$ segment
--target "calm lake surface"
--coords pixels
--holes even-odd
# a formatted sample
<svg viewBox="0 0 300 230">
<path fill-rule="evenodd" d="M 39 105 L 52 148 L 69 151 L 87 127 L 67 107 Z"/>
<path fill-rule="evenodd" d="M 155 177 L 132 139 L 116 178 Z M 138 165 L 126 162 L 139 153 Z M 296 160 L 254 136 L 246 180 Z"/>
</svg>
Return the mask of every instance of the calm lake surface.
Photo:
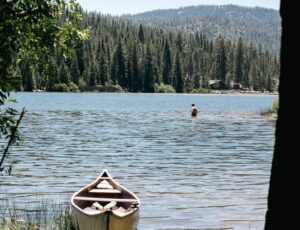
<svg viewBox="0 0 300 230">
<path fill-rule="evenodd" d="M 275 122 L 260 115 L 260 111 L 268 109 L 277 96 L 263 95 L 181 95 L 143 94 L 56 93 L 18 93 L 11 96 L 20 102 L 13 106 L 21 110 L 24 106 L 27 111 L 21 123 L 21 130 L 24 140 L 23 145 L 12 148 L 10 161 L 13 166 L 11 176 L 0 177 L 0 198 L 16 202 L 20 207 L 25 204 L 27 208 L 49 198 L 54 203 L 68 204 L 71 195 L 80 188 L 93 181 L 104 168 L 120 183 L 137 194 L 141 201 L 139 230 L 164 229 L 204 229 L 208 228 L 227 229 L 263 229 L 266 209 L 271 164 L 273 153 Z M 195 119 L 190 116 L 191 103 L 196 103 L 199 113 Z"/>
</svg>

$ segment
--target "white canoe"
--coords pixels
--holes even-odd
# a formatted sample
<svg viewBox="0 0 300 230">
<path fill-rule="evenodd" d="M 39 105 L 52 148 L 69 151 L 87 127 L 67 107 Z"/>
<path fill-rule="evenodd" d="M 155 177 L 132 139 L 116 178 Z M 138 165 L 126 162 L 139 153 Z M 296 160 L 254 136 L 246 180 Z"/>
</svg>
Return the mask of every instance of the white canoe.
<svg viewBox="0 0 300 230">
<path fill-rule="evenodd" d="M 95 181 L 79 190 L 78 192 L 75 192 L 71 198 L 70 213 L 72 223 L 74 230 L 136 230 L 138 222 L 140 201 L 134 193 L 120 185 L 110 176 L 106 169 L 99 176 Z"/>
</svg>

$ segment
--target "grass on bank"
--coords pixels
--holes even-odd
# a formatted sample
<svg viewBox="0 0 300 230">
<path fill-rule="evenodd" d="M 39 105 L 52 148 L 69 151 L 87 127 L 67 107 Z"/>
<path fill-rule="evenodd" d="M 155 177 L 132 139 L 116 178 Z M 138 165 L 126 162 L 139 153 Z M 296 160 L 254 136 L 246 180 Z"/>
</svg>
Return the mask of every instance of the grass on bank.
<svg viewBox="0 0 300 230">
<path fill-rule="evenodd" d="M 267 110 L 261 112 L 261 115 L 264 116 L 277 117 L 277 113 L 279 108 L 279 100 L 277 99 L 275 100 L 274 100 L 271 107 Z"/>
<path fill-rule="evenodd" d="M 69 214 L 69 207 L 65 205 L 49 204 L 45 202 L 42 202 L 38 205 L 34 207 L 27 207 L 21 208 L 17 207 L 18 204 L 13 205 L 3 202 L 0 206 L 0 230 L 49 230 L 47 229 L 55 230 L 72 230 L 71 220 Z"/>
</svg>

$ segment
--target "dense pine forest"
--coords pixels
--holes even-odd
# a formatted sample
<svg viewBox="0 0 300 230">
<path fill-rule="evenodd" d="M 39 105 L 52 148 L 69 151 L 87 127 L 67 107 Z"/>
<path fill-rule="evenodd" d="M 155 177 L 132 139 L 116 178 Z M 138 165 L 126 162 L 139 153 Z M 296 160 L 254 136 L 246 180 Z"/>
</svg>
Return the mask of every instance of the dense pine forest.
<svg viewBox="0 0 300 230">
<path fill-rule="evenodd" d="M 26 62 L 16 68 L 15 75 L 22 78 L 22 85 L 19 90 L 30 91 L 39 90 L 69 92 L 88 91 L 111 92 L 159 92 L 196 93 L 207 92 L 211 89 L 237 89 L 261 91 L 276 91 L 279 72 L 279 63 L 278 52 L 273 53 L 259 45 L 247 42 L 240 37 L 235 41 L 226 39 L 222 35 L 210 40 L 204 33 L 184 33 L 180 31 L 167 31 L 157 27 L 149 27 L 142 24 L 137 24 L 121 18 L 91 12 L 84 14 L 84 19 L 81 23 L 81 28 L 90 28 L 90 35 L 89 39 L 80 43 L 73 58 L 67 61 L 53 50 L 52 59 L 45 61 L 44 65 L 38 69 L 33 68 L 32 63 Z M 68 13 L 62 16 L 61 20 L 66 20 Z"/>
<path fill-rule="evenodd" d="M 200 5 L 198 6 L 180 7 L 182 8 L 176 9 L 156 10 L 133 15 L 124 15 L 123 17 L 137 23 L 141 23 L 148 26 L 157 27 L 172 31 L 180 31 L 184 33 L 193 33 L 198 32 L 206 35 L 209 39 L 213 39 L 221 35 L 230 40 L 237 41 L 240 37 L 247 43 L 261 44 L 262 47 L 272 52 L 278 52 L 280 47 L 281 25 L 280 11 L 258 7 L 244 7 L 233 5 L 224 5 L 220 6 L 208 5 Z"/>
</svg>

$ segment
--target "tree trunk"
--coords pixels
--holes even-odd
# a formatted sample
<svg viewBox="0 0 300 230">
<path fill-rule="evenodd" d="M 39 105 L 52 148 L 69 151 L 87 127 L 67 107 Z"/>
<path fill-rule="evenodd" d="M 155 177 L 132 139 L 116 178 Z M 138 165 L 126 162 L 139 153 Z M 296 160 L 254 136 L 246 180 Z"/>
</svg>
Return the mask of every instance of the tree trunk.
<svg viewBox="0 0 300 230">
<path fill-rule="evenodd" d="M 292 42 L 290 38 L 293 38 L 292 32 L 295 32 L 299 29 L 296 27 L 292 27 L 292 20 L 297 20 L 294 12 L 298 11 L 296 5 L 296 1 L 281 0 L 280 11 L 282 19 L 282 31 L 280 60 L 281 66 L 279 92 L 279 105 L 278 118 L 276 122 L 276 127 L 274 153 L 271 172 L 270 183 L 268 198 L 268 209 L 266 215 L 265 230 L 288 229 L 299 229 L 300 223 L 296 214 L 299 213 L 297 200 L 300 194 L 298 189 L 299 177 L 299 165 L 296 158 L 299 153 L 298 141 L 299 123 L 299 116 L 297 113 L 299 102 L 293 103 L 299 95 L 299 88 L 295 81 L 298 74 L 299 67 L 295 64 L 298 50 L 295 46 L 298 46 L 297 42 Z"/>
</svg>

